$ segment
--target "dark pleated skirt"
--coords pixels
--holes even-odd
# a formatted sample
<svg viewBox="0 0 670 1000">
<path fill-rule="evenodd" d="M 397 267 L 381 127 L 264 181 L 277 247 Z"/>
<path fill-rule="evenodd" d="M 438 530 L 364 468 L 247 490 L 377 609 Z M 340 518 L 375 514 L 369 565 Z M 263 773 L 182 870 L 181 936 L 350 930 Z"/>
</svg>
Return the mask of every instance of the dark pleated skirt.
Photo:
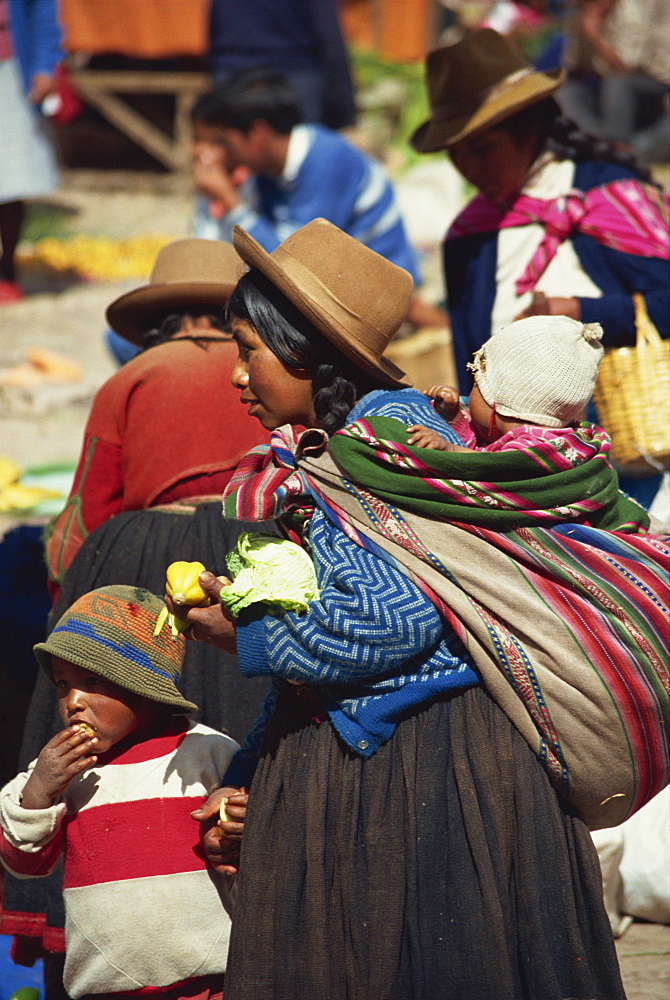
<svg viewBox="0 0 670 1000">
<path fill-rule="evenodd" d="M 562 808 L 543 770 L 522 737 L 481 688 L 435 702 L 401 722 L 391 740 L 366 761 L 345 747 L 328 721 L 317 721 L 318 708 L 291 691 L 280 701 L 253 784 L 246 819 L 225 990 L 226 1000 L 569 1000 L 625 1000 L 612 935 L 604 909 L 598 859 L 586 827 Z"/>
<path fill-rule="evenodd" d="M 225 573 L 225 555 L 235 544 L 241 530 L 277 533 L 272 523 L 255 524 L 224 520 L 219 501 L 194 506 L 181 512 L 159 509 L 120 514 L 100 526 L 88 536 L 67 572 L 60 594 L 49 620 L 49 631 L 73 602 L 88 591 L 112 584 L 131 584 L 144 587 L 161 596 L 164 592 L 166 567 L 174 560 L 200 561 L 219 575 Z M 236 657 L 201 642 L 188 642 L 180 687 L 185 697 L 198 705 L 199 711 L 193 717 L 242 741 L 258 716 L 268 685 L 267 678 L 246 679 L 240 673 Z M 39 936 L 44 917 L 31 921 L 32 917 L 46 913 L 48 928 L 63 928 L 64 918 L 61 890 L 62 876 L 60 871 L 45 879 L 18 880 L 7 874 L 3 908 L 2 928 L 4 933 L 29 933 Z M 54 734 L 63 728 L 58 713 L 55 687 L 40 670 L 31 700 L 20 754 L 20 768 L 25 768 Z M 12 924 L 12 912 L 18 915 Z"/>
</svg>

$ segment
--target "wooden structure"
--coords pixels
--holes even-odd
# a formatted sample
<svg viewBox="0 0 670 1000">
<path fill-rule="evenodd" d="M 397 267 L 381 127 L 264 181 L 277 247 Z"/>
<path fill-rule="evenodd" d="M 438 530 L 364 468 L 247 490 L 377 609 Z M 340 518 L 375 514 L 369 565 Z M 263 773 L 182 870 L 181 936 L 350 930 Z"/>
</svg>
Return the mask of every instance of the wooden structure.
<svg viewBox="0 0 670 1000">
<path fill-rule="evenodd" d="M 190 111 L 197 96 L 209 87 L 209 76 L 204 72 L 189 72 L 150 68 L 152 60 L 204 59 L 208 46 L 208 20 L 210 0 L 59 0 L 66 47 L 72 58 L 71 79 L 78 94 L 122 133 L 171 171 L 185 171 L 189 163 Z M 349 44 L 377 52 L 384 58 L 401 61 L 421 60 L 434 42 L 435 0 L 339 0 L 344 34 Z M 172 134 L 166 133 L 129 104 L 124 94 L 174 94 L 175 106 Z M 143 69 L 101 69 L 85 68 L 91 57 L 109 54 L 145 61 Z"/>
<path fill-rule="evenodd" d="M 96 109 L 113 125 L 168 169 L 178 171 L 187 169 L 189 164 L 190 126 L 190 111 L 199 94 L 208 89 L 210 81 L 206 73 L 156 71 L 90 70 L 82 69 L 71 72 L 73 85 L 83 100 Z M 125 93 L 175 94 L 174 128 L 172 138 L 133 108 L 119 96 Z"/>
</svg>

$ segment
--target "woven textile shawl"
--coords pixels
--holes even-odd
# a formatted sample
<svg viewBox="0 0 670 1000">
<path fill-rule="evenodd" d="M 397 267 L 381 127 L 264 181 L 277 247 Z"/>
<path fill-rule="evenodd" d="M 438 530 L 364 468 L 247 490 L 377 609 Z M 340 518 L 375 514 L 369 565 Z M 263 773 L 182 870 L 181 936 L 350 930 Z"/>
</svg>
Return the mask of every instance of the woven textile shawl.
<svg viewBox="0 0 670 1000">
<path fill-rule="evenodd" d="M 422 512 L 423 499 L 416 499 L 417 474 L 409 463 L 400 463 L 401 444 L 395 451 L 384 445 L 407 487 L 395 491 L 405 501 L 402 507 L 384 500 L 350 477 L 347 449 L 357 434 L 338 432 L 328 446 L 338 459 L 317 447 L 313 431 L 298 437 L 287 426 L 274 433 L 272 447 L 246 456 L 236 484 L 230 484 L 225 505 L 226 515 L 253 518 L 272 510 L 304 508 L 307 493 L 355 542 L 377 553 L 413 579 L 431 598 L 466 645 L 490 694 L 509 716 L 544 765 L 555 786 L 593 830 L 620 823 L 655 794 L 670 780 L 669 740 L 670 682 L 667 663 L 668 615 L 667 567 L 670 561 L 668 540 L 630 530 L 607 531 L 584 523 L 568 523 L 548 530 L 531 517 L 526 525 L 503 531 L 468 522 L 469 507 L 461 505 L 459 523 Z M 433 453 L 439 462 L 462 457 L 447 453 Z M 400 423 L 394 421 L 397 438 L 407 434 Z M 365 433 L 384 418 L 369 418 Z M 614 500 L 607 520 L 616 521 Z"/>
<path fill-rule="evenodd" d="M 356 421 L 333 436 L 328 449 L 348 477 L 388 503 L 409 506 L 422 514 L 504 530 L 517 527 L 584 521 L 607 530 L 636 530 L 649 524 L 648 517 L 642 508 L 619 492 L 617 477 L 609 461 L 610 439 L 597 425 L 583 423 L 567 437 L 561 432 L 535 443 L 500 451 L 444 452 L 407 445 L 407 430 L 399 421 L 384 417 L 372 417 Z M 505 436 L 511 443 L 523 435 L 523 426 Z"/>
<path fill-rule="evenodd" d="M 448 240 L 467 235 L 538 223 L 543 224 L 544 234 L 524 273 L 516 282 L 517 294 L 533 289 L 562 242 L 577 232 L 584 233 L 606 247 L 638 256 L 651 256 L 667 260 L 670 254 L 668 230 L 668 198 L 653 185 L 634 179 L 620 179 L 584 192 L 574 188 L 567 195 L 545 201 L 521 194 L 506 212 L 480 195 L 475 196 L 453 223 L 447 235 Z"/>
<path fill-rule="evenodd" d="M 638 532 L 639 506 L 621 496 L 597 441 L 585 433 L 583 454 L 552 454 L 549 446 L 540 448 L 540 456 L 443 453 L 406 446 L 407 429 L 398 421 L 373 416 L 334 434 L 325 452 L 325 434 L 312 430 L 299 435 L 287 426 L 274 431 L 270 448 L 259 448 L 245 456 L 225 494 L 224 509 L 228 517 L 262 518 L 306 513 L 316 503 L 356 543 L 373 551 L 410 577 L 429 596 L 466 645 L 489 693 L 509 716 L 544 765 L 555 786 L 593 830 L 622 822 L 670 781 L 667 569 L 670 564 L 670 540 Z M 487 467 L 491 459 L 508 459 L 508 472 L 504 491 L 482 481 L 448 480 L 450 463 L 473 458 Z M 495 516 L 500 493 L 502 506 L 513 497 L 525 506 L 525 519 L 513 529 L 500 530 Z M 547 529 L 539 517 L 538 501 L 556 500 L 554 486 L 561 491 L 562 511 L 554 505 Z M 578 474 L 565 488 L 571 463 Z M 378 495 L 381 490 L 399 499 L 397 504 Z M 520 470 L 523 464 L 528 475 L 526 493 Z M 543 467 L 543 485 L 538 484 L 538 460 Z M 591 527 L 593 520 L 615 530 Z M 587 476 L 579 466 L 593 463 Z"/>
</svg>

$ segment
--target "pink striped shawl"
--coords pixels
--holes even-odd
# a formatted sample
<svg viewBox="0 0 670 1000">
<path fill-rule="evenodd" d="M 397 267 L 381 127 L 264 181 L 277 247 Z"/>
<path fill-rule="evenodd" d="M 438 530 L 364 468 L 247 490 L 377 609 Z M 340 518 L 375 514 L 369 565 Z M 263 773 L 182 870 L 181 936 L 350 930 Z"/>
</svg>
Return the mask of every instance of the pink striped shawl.
<svg viewBox="0 0 670 1000">
<path fill-rule="evenodd" d="M 543 200 L 521 194 L 506 212 L 480 195 L 476 196 L 456 219 L 447 233 L 446 241 L 463 236 L 538 223 L 543 225 L 545 233 L 524 273 L 516 282 L 517 295 L 533 289 L 562 242 L 576 232 L 587 234 L 603 246 L 634 255 L 670 259 L 669 198 L 652 185 L 633 179 L 620 179 L 586 191 L 575 189 L 558 198 Z"/>
</svg>

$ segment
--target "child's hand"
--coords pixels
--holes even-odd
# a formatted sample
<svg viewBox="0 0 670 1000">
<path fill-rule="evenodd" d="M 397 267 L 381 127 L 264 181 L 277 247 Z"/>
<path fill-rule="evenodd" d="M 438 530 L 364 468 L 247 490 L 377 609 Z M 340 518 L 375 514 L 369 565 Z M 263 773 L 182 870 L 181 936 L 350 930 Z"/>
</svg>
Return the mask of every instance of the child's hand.
<svg viewBox="0 0 670 1000">
<path fill-rule="evenodd" d="M 89 738 L 84 731 L 73 725 L 59 733 L 48 742 L 39 754 L 36 764 L 24 788 L 21 801 L 23 807 L 29 809 L 48 808 L 63 792 L 74 777 L 95 764 L 97 757 L 92 753 L 98 741 L 96 737 Z"/>
<path fill-rule="evenodd" d="M 246 788 L 239 789 L 227 786 L 216 790 L 207 800 L 200 809 L 193 811 L 191 815 L 201 823 L 200 839 L 209 863 L 217 872 L 235 874 L 238 869 L 241 836 L 242 836 L 248 796 Z M 225 820 L 220 819 L 220 808 L 224 798 L 226 802 L 226 812 L 229 818 Z"/>
<path fill-rule="evenodd" d="M 459 411 L 460 401 L 458 392 L 454 387 L 441 385 L 435 385 L 423 391 L 423 394 L 427 396 L 433 400 L 435 411 L 446 420 L 449 421 L 455 418 Z"/>
<path fill-rule="evenodd" d="M 412 425 L 408 427 L 408 444 L 420 447 L 438 450 L 450 451 L 454 449 L 449 442 L 436 432 L 422 425 Z"/>
</svg>

